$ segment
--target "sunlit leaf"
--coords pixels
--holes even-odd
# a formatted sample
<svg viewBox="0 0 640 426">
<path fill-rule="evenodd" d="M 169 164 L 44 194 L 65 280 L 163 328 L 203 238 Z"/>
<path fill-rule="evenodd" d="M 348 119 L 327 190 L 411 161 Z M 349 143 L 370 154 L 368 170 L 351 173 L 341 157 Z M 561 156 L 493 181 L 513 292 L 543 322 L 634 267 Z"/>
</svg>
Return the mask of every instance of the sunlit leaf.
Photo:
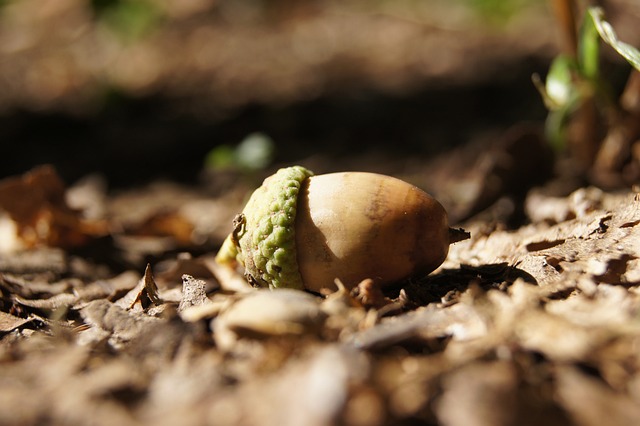
<svg viewBox="0 0 640 426">
<path fill-rule="evenodd" d="M 275 145 L 272 139 L 265 134 L 257 132 L 248 135 L 235 147 L 224 145 L 217 146 L 208 153 L 205 160 L 206 167 L 214 169 L 237 168 L 247 170 L 259 170 L 263 169 L 269 165 L 273 159 L 275 149 Z"/>
<path fill-rule="evenodd" d="M 272 160 L 274 151 L 274 143 L 270 137 L 262 133 L 252 133 L 245 138 L 237 147 L 236 154 L 239 165 L 247 169 L 256 170 L 262 169 L 268 166 Z"/>
<path fill-rule="evenodd" d="M 589 9 L 589 13 L 592 18 L 596 28 L 599 34 L 605 42 L 611 46 L 633 66 L 638 70 L 640 70 L 640 51 L 632 46 L 619 40 L 612 26 L 608 22 L 604 20 L 604 11 L 598 7 L 593 7 Z"/>
<path fill-rule="evenodd" d="M 575 96 L 575 90 L 573 78 L 573 73 L 576 67 L 575 62 L 572 58 L 564 55 L 560 55 L 555 58 L 550 67 L 544 87 L 540 78 L 534 75 L 533 81 L 543 97 L 547 108 L 551 110 L 556 110 L 565 107 Z"/>
</svg>

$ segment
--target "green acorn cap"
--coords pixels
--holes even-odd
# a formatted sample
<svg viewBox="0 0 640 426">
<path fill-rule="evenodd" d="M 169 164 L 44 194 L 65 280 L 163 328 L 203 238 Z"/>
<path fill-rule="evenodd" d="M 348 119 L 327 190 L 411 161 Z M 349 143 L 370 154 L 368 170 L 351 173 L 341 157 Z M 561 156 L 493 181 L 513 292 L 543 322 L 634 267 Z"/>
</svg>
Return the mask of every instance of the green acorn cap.
<svg viewBox="0 0 640 426">
<path fill-rule="evenodd" d="M 245 273 L 252 284 L 272 288 L 304 288 L 298 267 L 295 243 L 295 223 L 299 190 L 303 181 L 314 174 L 300 165 L 281 169 L 273 175 L 265 179 L 262 185 L 253 192 L 242 213 L 234 218 L 234 229 L 224 242 L 216 257 L 218 263 L 230 263 L 235 260 L 245 267 Z"/>
</svg>

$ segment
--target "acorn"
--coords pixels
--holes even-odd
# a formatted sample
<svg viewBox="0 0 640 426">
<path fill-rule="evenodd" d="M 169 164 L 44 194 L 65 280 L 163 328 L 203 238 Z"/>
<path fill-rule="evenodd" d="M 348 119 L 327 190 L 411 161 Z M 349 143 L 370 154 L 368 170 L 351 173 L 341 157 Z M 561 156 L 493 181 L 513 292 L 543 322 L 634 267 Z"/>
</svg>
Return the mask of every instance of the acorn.
<svg viewBox="0 0 640 426">
<path fill-rule="evenodd" d="M 316 175 L 300 165 L 281 169 L 271 176 L 252 194 L 243 211 L 235 217 L 232 231 L 223 244 L 216 257 L 217 263 L 244 266 L 245 276 L 252 285 L 259 287 L 304 289 L 314 292 L 336 289 L 335 279 L 339 279 L 347 288 L 352 288 L 367 277 L 382 286 L 393 284 L 412 277 L 424 276 L 436 269 L 446 258 L 450 244 L 470 237 L 464 230 L 449 228 L 447 213 L 440 203 L 428 194 L 415 186 L 394 177 L 364 172 L 345 172 Z"/>
</svg>

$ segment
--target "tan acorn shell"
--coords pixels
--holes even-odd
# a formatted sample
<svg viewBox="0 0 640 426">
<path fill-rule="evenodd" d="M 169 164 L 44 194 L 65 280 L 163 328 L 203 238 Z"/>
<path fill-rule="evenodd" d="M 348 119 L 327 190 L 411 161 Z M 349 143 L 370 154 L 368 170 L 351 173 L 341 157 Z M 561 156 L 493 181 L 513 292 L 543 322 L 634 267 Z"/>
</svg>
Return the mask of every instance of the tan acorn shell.
<svg viewBox="0 0 640 426">
<path fill-rule="evenodd" d="M 304 181 L 298 199 L 295 233 L 298 266 L 305 288 L 316 292 L 326 288 L 335 289 L 334 279 L 338 278 L 348 287 L 353 287 L 367 277 L 383 285 L 396 282 L 414 276 L 425 275 L 437 268 L 446 258 L 451 240 L 447 214 L 441 204 L 431 196 L 415 186 L 395 178 L 378 174 L 362 172 L 344 172 L 313 176 Z"/>
</svg>

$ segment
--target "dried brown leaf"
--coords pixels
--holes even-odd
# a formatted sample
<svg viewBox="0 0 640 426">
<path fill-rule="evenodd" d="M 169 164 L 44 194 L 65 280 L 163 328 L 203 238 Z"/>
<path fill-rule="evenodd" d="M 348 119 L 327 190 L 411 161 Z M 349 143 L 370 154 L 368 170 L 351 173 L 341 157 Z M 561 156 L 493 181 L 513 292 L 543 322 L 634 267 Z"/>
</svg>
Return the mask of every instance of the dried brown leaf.
<svg viewBox="0 0 640 426">
<path fill-rule="evenodd" d="M 153 304 L 158 305 L 162 304 L 162 301 L 160 297 L 158 292 L 158 288 L 153 277 L 150 264 L 147 264 L 143 278 L 144 282 L 144 286 L 145 292 L 148 298 Z"/>
<path fill-rule="evenodd" d="M 97 329 L 98 333 L 88 340 L 109 338 L 110 343 L 116 347 L 120 347 L 146 331 L 159 320 L 155 318 L 142 313 L 124 309 L 117 305 L 104 300 L 96 300 L 89 303 L 79 311 L 86 324 L 92 327 L 88 330 Z"/>
<path fill-rule="evenodd" d="M 117 305 L 125 309 L 133 309 L 141 311 L 148 309 L 152 305 L 159 306 L 163 303 L 159 295 L 158 289 L 152 274 L 150 264 L 147 264 L 143 277 L 139 280 L 138 284 L 134 287 L 123 297 L 116 302 Z"/>
<path fill-rule="evenodd" d="M 195 279 L 194 277 L 185 274 L 182 278 L 183 282 L 182 298 L 178 308 L 178 312 L 181 312 L 190 307 L 204 305 L 208 300 L 206 290 L 207 284 L 205 280 Z"/>
<path fill-rule="evenodd" d="M 43 245 L 54 247 L 75 247 L 84 245 L 93 238 L 107 235 L 108 229 L 105 222 L 95 220 L 91 221 L 83 219 L 80 214 L 69 207 L 65 199 L 65 185 L 51 166 L 40 166 L 19 177 L 6 178 L 0 181 L 0 209 L 8 213 L 17 226 L 17 232 L 23 245 L 28 248 Z"/>
<path fill-rule="evenodd" d="M 476 311 L 465 305 L 460 304 L 444 309 L 431 305 L 421 309 L 401 315 L 382 319 L 379 324 L 346 337 L 345 342 L 360 349 L 372 350 L 386 348 L 419 337 L 425 339 L 436 338 L 453 335 L 462 340 L 472 338 L 484 333 L 484 327 Z"/>
<path fill-rule="evenodd" d="M 504 362 L 497 362 L 493 363 L 477 363 L 461 369 L 446 377 L 443 384 L 444 390 L 443 396 L 439 400 L 436 407 L 438 418 L 442 424 L 453 426 L 490 426 L 511 425 L 517 423 L 517 393 L 518 379 L 516 371 L 511 364 Z"/>
<path fill-rule="evenodd" d="M 41 247 L 33 249 L 9 253 L 0 253 L 0 271 L 4 273 L 15 274 L 34 274 L 59 275 L 68 271 L 68 261 L 66 253 L 62 249 L 54 248 Z"/>
<path fill-rule="evenodd" d="M 0 311 L 0 332 L 6 333 L 21 327 L 26 324 L 31 323 L 37 319 L 32 317 L 23 318 L 14 316 L 4 312 Z"/>
<path fill-rule="evenodd" d="M 192 237 L 194 230 L 193 224 L 177 212 L 156 212 L 154 215 L 148 218 L 134 229 L 127 231 L 127 234 L 132 235 L 146 237 L 150 236 L 157 237 L 171 237 L 180 245 L 188 245 L 192 244 Z"/>
<path fill-rule="evenodd" d="M 319 301 L 315 296 L 295 290 L 287 289 L 279 289 L 275 290 L 261 289 L 245 294 L 217 318 L 213 321 L 215 339 L 218 346 L 226 350 L 230 349 L 239 338 L 266 338 L 270 336 L 294 336 L 313 335 L 319 332 L 326 318 L 325 313 L 321 310 Z"/>
<path fill-rule="evenodd" d="M 56 310 L 60 308 L 67 308 L 77 303 L 80 299 L 78 295 L 66 293 L 59 294 L 46 299 L 26 299 L 16 296 L 14 298 L 15 302 L 23 306 L 50 311 Z"/>
<path fill-rule="evenodd" d="M 214 400 L 209 408 L 211 418 L 223 418 L 231 420 L 224 423 L 237 425 L 294 426 L 302 424 L 313 426 L 335 425 L 346 404 L 351 387 L 363 382 L 367 375 L 370 367 L 368 358 L 364 353 L 336 345 L 325 345 L 313 349 L 297 360 L 293 360 L 276 373 L 245 382 L 233 394 Z M 246 409 L 246 401 L 253 401 L 250 409 Z"/>
<path fill-rule="evenodd" d="M 640 407 L 636 401 L 632 401 L 627 395 L 615 391 L 607 387 L 606 384 L 596 378 L 588 376 L 573 367 L 563 367 L 557 373 L 557 393 L 559 401 L 567 412 L 569 412 L 575 423 L 585 426 L 593 426 L 606 424 L 628 426 L 637 425 L 640 418 Z"/>
</svg>

